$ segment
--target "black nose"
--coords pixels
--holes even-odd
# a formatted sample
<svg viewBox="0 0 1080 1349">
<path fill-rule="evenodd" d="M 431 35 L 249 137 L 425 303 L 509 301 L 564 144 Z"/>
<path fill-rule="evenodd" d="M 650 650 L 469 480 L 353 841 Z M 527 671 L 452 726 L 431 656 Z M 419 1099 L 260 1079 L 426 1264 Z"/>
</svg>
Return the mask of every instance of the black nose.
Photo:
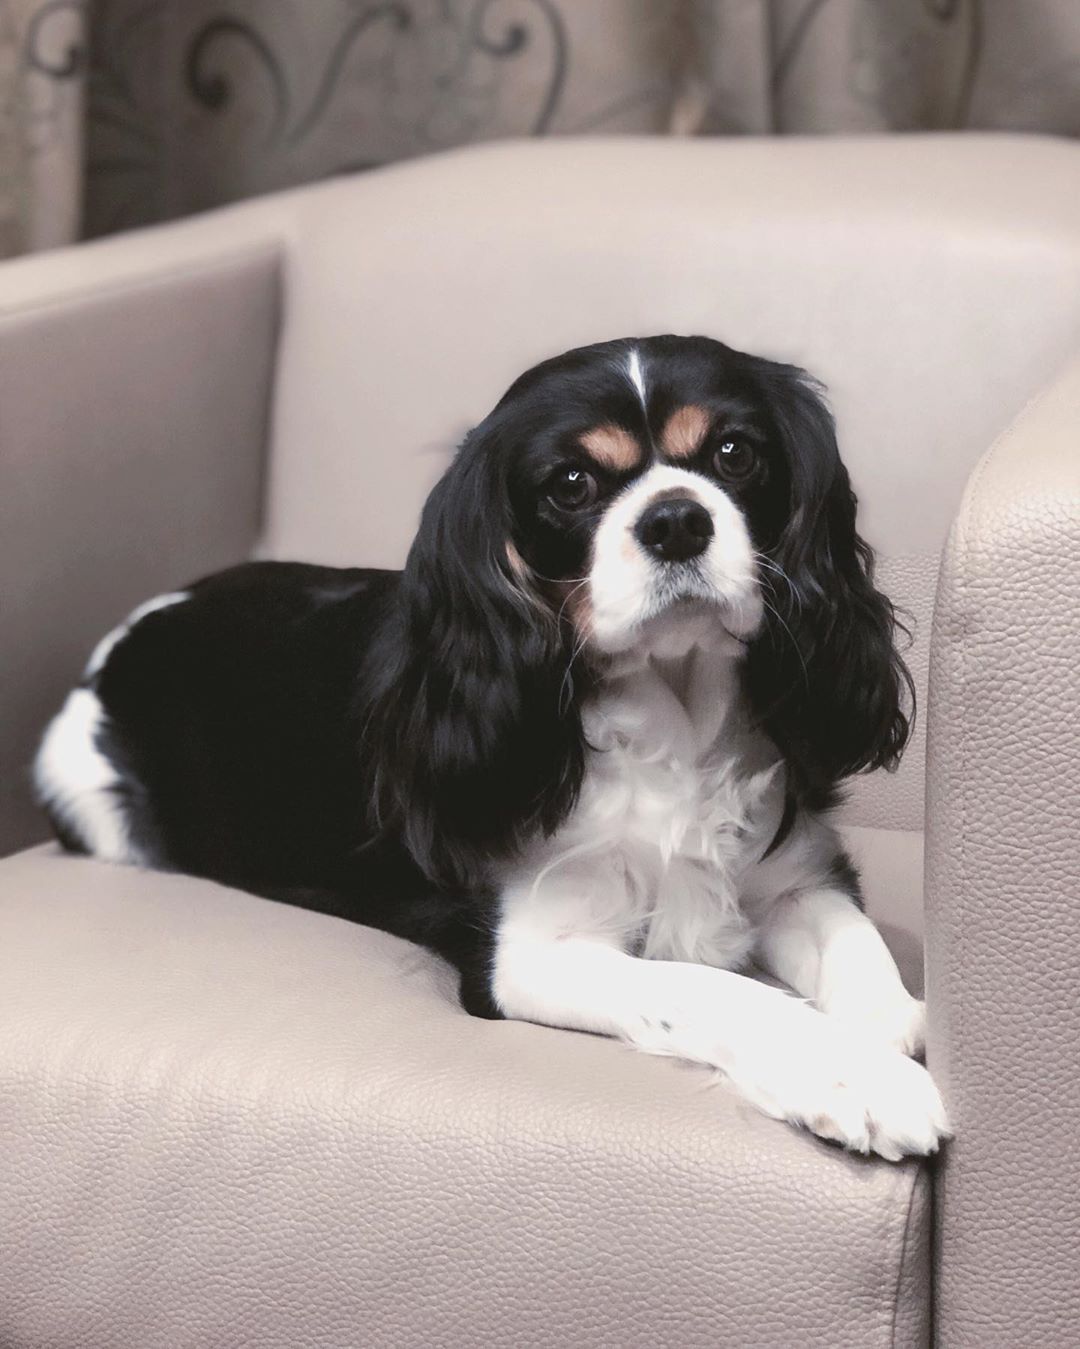
<svg viewBox="0 0 1080 1349">
<path fill-rule="evenodd" d="M 661 499 L 649 506 L 638 519 L 634 531 L 640 543 L 652 555 L 666 562 L 684 561 L 697 556 L 705 551 L 714 533 L 711 516 L 701 503 L 689 497 Z"/>
</svg>

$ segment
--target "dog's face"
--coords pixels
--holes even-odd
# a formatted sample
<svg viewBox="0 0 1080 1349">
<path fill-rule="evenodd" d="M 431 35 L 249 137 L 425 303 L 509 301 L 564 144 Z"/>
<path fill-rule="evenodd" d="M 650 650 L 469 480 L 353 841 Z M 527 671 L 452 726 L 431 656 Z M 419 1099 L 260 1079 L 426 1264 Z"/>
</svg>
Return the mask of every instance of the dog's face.
<svg viewBox="0 0 1080 1349">
<path fill-rule="evenodd" d="M 414 857 L 438 878 L 467 877 L 485 853 L 510 851 L 534 830 L 556 828 L 576 798 L 586 762 L 579 707 L 592 682 L 638 658 L 679 656 L 697 646 L 737 659 L 750 712 L 788 763 L 788 783 L 808 801 L 825 804 L 836 781 L 852 773 L 896 762 L 909 731 L 902 701 L 911 681 L 893 646 L 894 610 L 872 583 L 872 554 L 855 532 L 855 499 L 837 450 L 833 422 L 813 382 L 798 369 L 734 351 L 713 339 L 669 336 L 615 341 L 572 351 L 522 375 L 465 443 L 429 499 L 401 582 L 400 631 L 393 649 L 376 655 L 374 728 L 385 818 L 399 819 Z"/>
<path fill-rule="evenodd" d="M 743 645 L 758 632 L 764 610 L 760 574 L 786 523 L 792 478 L 761 370 L 767 365 L 704 339 L 657 338 L 575 351 L 541 366 L 518 381 L 498 409 L 517 429 L 499 439 L 512 507 L 512 535 L 507 548 L 519 581 L 547 597 L 573 624 L 584 652 L 680 655 L 694 645 Z"/>
</svg>

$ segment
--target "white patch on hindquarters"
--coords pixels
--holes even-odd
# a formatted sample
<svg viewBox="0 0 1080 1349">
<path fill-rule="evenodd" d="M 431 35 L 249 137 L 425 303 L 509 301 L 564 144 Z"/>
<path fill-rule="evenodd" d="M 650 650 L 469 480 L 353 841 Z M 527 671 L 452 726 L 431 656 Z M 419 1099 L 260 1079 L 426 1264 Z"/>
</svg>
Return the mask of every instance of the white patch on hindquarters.
<svg viewBox="0 0 1080 1349">
<path fill-rule="evenodd" d="M 101 747 L 109 726 L 106 711 L 92 687 L 116 647 L 148 616 L 189 599 L 190 591 L 164 593 L 137 606 L 125 620 L 97 643 L 85 668 L 84 678 L 91 686 L 74 689 L 48 727 L 34 763 L 33 775 L 38 797 L 91 855 L 113 862 L 139 864 L 143 859 L 131 838 L 122 790 L 124 781 Z"/>
<path fill-rule="evenodd" d="M 106 860 L 123 863 L 139 863 L 140 857 L 130 840 L 123 804 L 117 793 L 121 778 L 98 744 L 108 722 L 98 697 L 90 689 L 78 688 L 70 693 L 58 715 L 49 724 L 34 764 L 34 780 L 39 797 L 89 853 Z"/>
</svg>

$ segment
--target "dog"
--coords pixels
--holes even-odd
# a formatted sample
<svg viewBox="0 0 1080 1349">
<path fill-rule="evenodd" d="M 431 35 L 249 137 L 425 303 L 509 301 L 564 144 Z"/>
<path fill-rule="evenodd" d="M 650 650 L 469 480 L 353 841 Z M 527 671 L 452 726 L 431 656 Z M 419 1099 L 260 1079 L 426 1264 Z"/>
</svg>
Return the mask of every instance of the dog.
<svg viewBox="0 0 1080 1349">
<path fill-rule="evenodd" d="M 255 561 L 145 603 L 96 647 L 81 681 L 47 729 L 35 764 L 36 787 L 64 847 L 114 862 L 191 873 L 387 930 L 432 948 L 457 966 L 467 1011 L 595 1032 L 717 1070 L 757 1109 L 847 1147 L 891 1159 L 933 1153 L 950 1128 L 937 1089 L 920 1062 L 925 1018 L 862 906 L 857 875 L 828 819 L 846 777 L 896 764 L 909 734 L 912 681 L 897 650 L 898 617 L 873 582 L 873 553 L 856 531 L 856 504 L 820 387 L 802 371 L 700 337 L 657 336 L 584 346 L 528 370 L 468 436 L 427 502 L 403 572 Z M 799 995 L 748 976 L 757 966 Z"/>
</svg>

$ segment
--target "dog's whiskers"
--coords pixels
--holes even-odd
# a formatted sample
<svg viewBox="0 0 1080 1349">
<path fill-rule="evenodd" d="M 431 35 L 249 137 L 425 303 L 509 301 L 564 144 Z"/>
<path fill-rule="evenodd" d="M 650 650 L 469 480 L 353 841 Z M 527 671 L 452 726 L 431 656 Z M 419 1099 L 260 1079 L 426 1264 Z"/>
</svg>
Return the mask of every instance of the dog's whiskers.
<svg viewBox="0 0 1080 1349">
<path fill-rule="evenodd" d="M 804 656 L 798 642 L 789 626 L 777 609 L 762 595 L 762 602 L 765 607 L 776 619 L 783 629 L 790 641 L 798 657 L 802 670 L 805 685 L 809 690 L 809 676 Z"/>
<path fill-rule="evenodd" d="M 584 586 L 588 585 L 591 578 L 585 577 L 578 580 L 567 593 L 557 613 L 557 618 L 561 620 L 567 605 Z"/>
<path fill-rule="evenodd" d="M 784 580 L 788 587 L 796 608 L 801 612 L 802 608 L 802 596 L 797 586 L 783 568 L 763 554 L 755 552 L 753 556 L 756 562 L 766 570 Z"/>
<path fill-rule="evenodd" d="M 573 667 L 576 660 L 583 650 L 592 633 L 592 625 L 590 621 L 581 635 L 580 639 L 573 648 L 564 673 L 560 687 L 558 707 L 560 717 L 564 716 L 569 707 L 574 695 L 573 682 Z"/>
</svg>

